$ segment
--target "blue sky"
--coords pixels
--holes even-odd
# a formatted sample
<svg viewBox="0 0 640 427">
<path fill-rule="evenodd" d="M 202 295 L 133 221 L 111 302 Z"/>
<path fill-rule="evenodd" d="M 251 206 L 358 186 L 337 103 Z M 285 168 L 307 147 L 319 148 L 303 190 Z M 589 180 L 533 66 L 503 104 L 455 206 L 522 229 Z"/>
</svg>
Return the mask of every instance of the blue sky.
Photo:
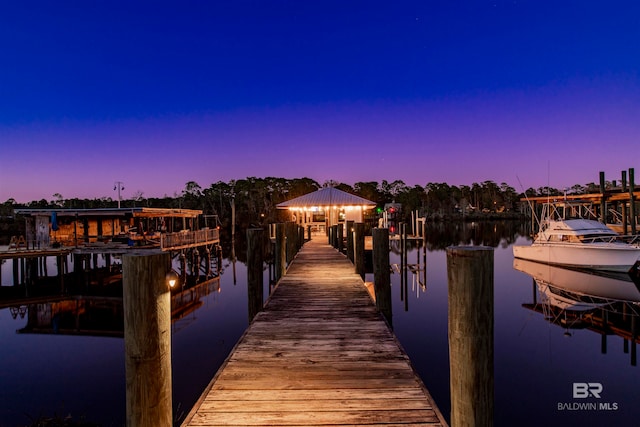
<svg viewBox="0 0 640 427">
<path fill-rule="evenodd" d="M 403 179 L 408 185 L 442 182 L 461 186 L 488 180 L 506 182 L 517 189 L 550 185 L 558 188 L 598 181 L 598 171 L 605 171 L 607 179 L 619 179 L 620 171 L 639 166 L 637 152 L 640 145 L 640 4 L 630 1 L 452 1 L 363 2 L 309 1 L 53 2 L 5 2 L 0 9 L 0 200 L 51 199 L 54 192 L 71 197 L 114 197 L 113 181 L 125 182 L 124 198 L 141 191 L 147 197 L 178 194 L 189 180 L 207 188 L 211 183 L 254 176 L 307 177 L 323 182 L 330 179 L 347 183 Z"/>
</svg>

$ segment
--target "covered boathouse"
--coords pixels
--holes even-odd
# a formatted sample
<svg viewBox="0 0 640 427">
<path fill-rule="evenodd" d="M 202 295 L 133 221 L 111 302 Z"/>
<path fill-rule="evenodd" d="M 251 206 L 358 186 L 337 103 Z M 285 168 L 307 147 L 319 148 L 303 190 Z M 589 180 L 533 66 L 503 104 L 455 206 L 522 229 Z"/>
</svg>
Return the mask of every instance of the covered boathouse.
<svg viewBox="0 0 640 427">
<path fill-rule="evenodd" d="M 376 203 L 366 199 L 332 187 L 325 187 L 311 193 L 278 204 L 276 208 L 283 209 L 288 209 L 291 214 L 291 220 L 304 227 L 310 226 L 315 231 L 322 231 L 328 229 L 330 226 L 347 221 L 364 222 L 365 211 L 376 208 Z"/>
<path fill-rule="evenodd" d="M 16 209 L 14 213 L 25 217 L 26 247 L 34 249 L 42 249 L 52 247 L 78 247 L 97 243 L 110 244 L 125 244 L 132 246 L 159 247 L 164 250 L 173 249 L 192 241 L 192 246 L 219 242 L 218 228 L 201 227 L 200 220 L 201 210 L 162 208 L 134 207 L 127 208 L 71 209 L 56 208 L 36 209 Z"/>
</svg>

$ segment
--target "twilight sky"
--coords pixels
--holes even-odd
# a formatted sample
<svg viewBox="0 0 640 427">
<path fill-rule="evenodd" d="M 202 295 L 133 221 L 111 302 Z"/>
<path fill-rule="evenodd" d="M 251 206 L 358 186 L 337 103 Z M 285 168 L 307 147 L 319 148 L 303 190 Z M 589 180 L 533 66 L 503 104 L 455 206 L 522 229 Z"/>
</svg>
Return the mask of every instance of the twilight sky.
<svg viewBox="0 0 640 427">
<path fill-rule="evenodd" d="M 633 167 L 640 171 L 640 2 L 608 0 L 342 1 L 75 1 L 4 1 L 0 6 L 0 203 L 12 197 L 19 202 L 51 198 L 55 192 L 66 198 L 118 197 L 113 182 L 124 181 L 123 199 L 141 191 L 146 198 L 180 193 L 188 180 L 206 187 L 215 182 L 250 177 L 313 178 L 321 184 L 330 179 L 352 185 L 359 181 L 402 180 L 409 185 L 443 182 L 458 186 L 486 181 L 505 182 L 517 189 L 549 185 L 558 188 L 598 181 L 598 171 L 605 171 L 607 180 L 620 179 L 620 171 Z"/>
</svg>

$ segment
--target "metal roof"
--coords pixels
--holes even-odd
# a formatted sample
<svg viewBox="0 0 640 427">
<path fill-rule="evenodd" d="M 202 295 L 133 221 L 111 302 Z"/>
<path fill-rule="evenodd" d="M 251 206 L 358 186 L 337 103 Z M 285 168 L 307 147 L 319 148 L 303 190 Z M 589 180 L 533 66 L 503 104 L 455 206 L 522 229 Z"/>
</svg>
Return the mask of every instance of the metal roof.
<svg viewBox="0 0 640 427">
<path fill-rule="evenodd" d="M 106 217 L 115 217 L 128 215 L 138 217 L 196 217 L 203 212 L 200 210 L 163 208 L 134 207 L 132 208 L 108 208 L 86 209 L 47 208 L 34 209 L 24 208 L 13 209 L 15 214 L 34 216 L 49 216 L 55 212 L 57 216 L 87 217 L 91 216 Z"/>
<path fill-rule="evenodd" d="M 326 187 L 299 197 L 278 204 L 276 208 L 284 209 L 292 207 L 334 206 L 365 206 L 374 207 L 376 203 L 366 199 L 332 187 Z"/>
</svg>

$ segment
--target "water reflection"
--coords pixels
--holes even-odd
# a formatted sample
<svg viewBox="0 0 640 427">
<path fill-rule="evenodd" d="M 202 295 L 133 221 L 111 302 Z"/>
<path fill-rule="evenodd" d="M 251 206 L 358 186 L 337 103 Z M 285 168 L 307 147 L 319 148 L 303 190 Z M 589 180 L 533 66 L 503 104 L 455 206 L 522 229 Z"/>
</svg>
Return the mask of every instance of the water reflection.
<svg viewBox="0 0 640 427">
<path fill-rule="evenodd" d="M 624 339 L 623 350 L 627 354 L 631 343 L 631 365 L 637 366 L 636 345 L 640 340 L 638 336 L 637 325 L 640 314 L 640 287 L 636 280 L 627 274 L 605 273 L 575 269 L 570 269 L 518 259 L 514 259 L 514 268 L 530 275 L 533 279 L 532 302 L 523 304 L 523 307 L 543 315 L 546 321 L 562 328 L 566 337 L 572 337 L 572 330 L 585 329 L 601 335 L 601 351 L 604 355 L 607 351 L 607 336 L 616 335 Z"/>
<path fill-rule="evenodd" d="M 39 334 L 82 335 L 100 337 L 124 337 L 123 301 L 121 297 L 87 296 L 64 297 L 56 296 L 46 299 L 42 299 L 36 303 L 22 304 L 10 307 L 10 312 L 14 319 L 26 317 L 27 322 L 25 326 L 15 331 L 20 334 Z M 202 305 L 204 297 L 212 293 L 220 292 L 220 277 L 215 277 L 190 287 L 172 292 L 171 299 L 171 316 L 174 323 L 192 313 Z"/>
<path fill-rule="evenodd" d="M 521 236 L 529 236 L 531 233 L 529 224 L 525 222 L 507 220 L 501 221 L 465 222 L 459 222 L 453 223 L 449 222 L 433 223 L 428 224 L 427 233 L 427 247 L 430 251 L 435 250 L 444 250 L 447 246 L 464 245 L 479 245 L 493 247 L 506 247 L 514 243 L 517 238 Z"/>
</svg>

